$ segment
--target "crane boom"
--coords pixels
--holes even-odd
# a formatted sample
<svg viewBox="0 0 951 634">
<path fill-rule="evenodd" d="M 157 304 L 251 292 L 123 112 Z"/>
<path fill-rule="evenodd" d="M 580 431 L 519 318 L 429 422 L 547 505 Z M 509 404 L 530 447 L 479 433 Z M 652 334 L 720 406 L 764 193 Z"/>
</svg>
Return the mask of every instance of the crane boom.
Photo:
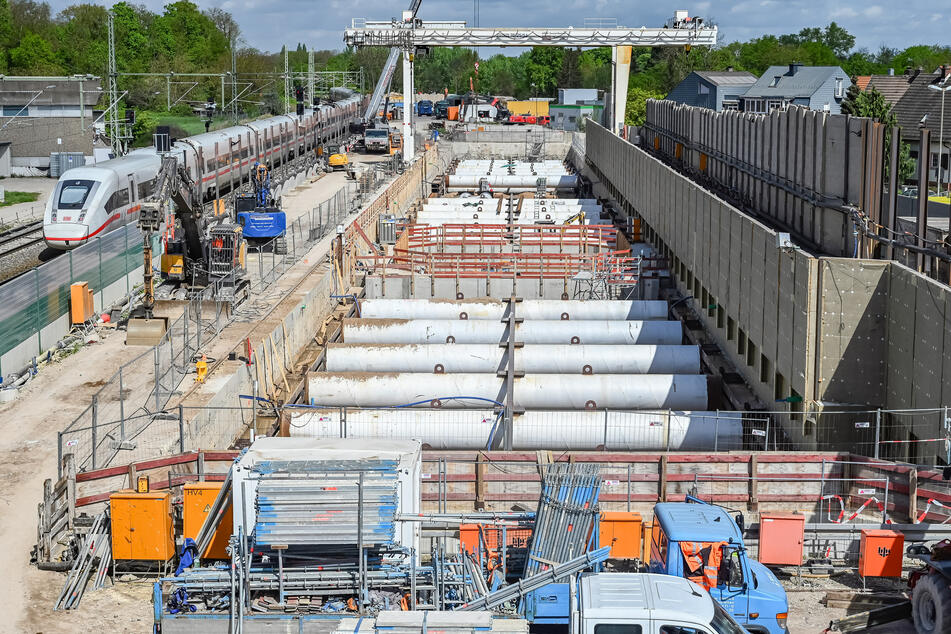
<svg viewBox="0 0 951 634">
<path fill-rule="evenodd" d="M 391 47 L 388 57 L 384 65 L 375 88 L 363 117 L 363 121 L 368 127 L 372 124 L 376 117 L 383 99 L 384 93 L 387 92 L 394 74 L 401 52 L 398 47 Z M 422 0 L 412 0 L 409 9 L 412 13 L 414 20 Z"/>
</svg>

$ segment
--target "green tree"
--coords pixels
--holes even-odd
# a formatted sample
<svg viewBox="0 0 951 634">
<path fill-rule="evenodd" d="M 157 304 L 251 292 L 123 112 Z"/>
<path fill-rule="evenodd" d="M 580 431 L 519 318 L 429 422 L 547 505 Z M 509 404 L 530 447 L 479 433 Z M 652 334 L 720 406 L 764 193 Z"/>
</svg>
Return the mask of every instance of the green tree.
<svg viewBox="0 0 951 634">
<path fill-rule="evenodd" d="M 56 55 L 48 41 L 35 33 L 29 32 L 24 35 L 17 47 L 10 50 L 10 68 L 20 74 L 39 73 L 51 75 L 58 75 L 61 71 L 56 59 Z"/>
<path fill-rule="evenodd" d="M 0 0 L 0 73 L 6 72 L 7 68 L 7 52 L 12 46 L 12 38 L 13 30 L 12 17 L 8 0 Z"/>
<path fill-rule="evenodd" d="M 563 64 L 564 49 L 556 47 L 533 47 L 528 54 L 526 73 L 526 78 L 530 85 L 534 84 L 538 96 L 554 96 L 557 85 L 558 74 Z"/>
<path fill-rule="evenodd" d="M 628 91 L 625 115 L 625 123 L 628 125 L 640 126 L 644 124 L 646 117 L 646 101 L 649 99 L 663 99 L 665 95 L 660 92 L 632 86 Z"/>
<path fill-rule="evenodd" d="M 890 149 L 892 141 L 891 133 L 897 122 L 891 104 L 887 102 L 882 94 L 873 87 L 866 91 L 860 91 L 854 83 L 849 89 L 846 96 L 841 105 L 842 113 L 854 116 L 871 118 L 883 124 L 887 130 L 886 134 L 885 157 L 890 156 Z M 903 183 L 914 175 L 915 168 L 915 162 L 910 156 L 910 146 L 906 143 L 902 143 L 899 150 L 899 183 Z M 886 178 L 889 167 L 886 162 Z"/>
<path fill-rule="evenodd" d="M 832 50 L 835 55 L 840 58 L 846 57 L 855 44 L 855 37 L 846 30 L 838 25 L 833 21 L 823 30 L 822 43 Z"/>
</svg>

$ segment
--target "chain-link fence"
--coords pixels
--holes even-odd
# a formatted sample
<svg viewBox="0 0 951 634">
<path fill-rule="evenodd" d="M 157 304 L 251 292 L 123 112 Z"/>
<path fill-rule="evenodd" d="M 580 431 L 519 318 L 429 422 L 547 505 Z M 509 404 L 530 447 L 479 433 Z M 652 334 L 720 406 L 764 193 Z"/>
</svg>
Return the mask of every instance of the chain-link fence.
<svg viewBox="0 0 951 634">
<path fill-rule="evenodd" d="M 69 312 L 70 285 L 76 282 L 87 282 L 94 294 L 95 308 L 100 311 L 128 295 L 137 281 L 141 279 L 143 237 L 137 226 L 125 225 L 59 256 L 0 286 L 0 331 L 4 336 L 0 338 L 0 376 L 10 375 L 20 370 L 35 356 L 40 355 L 68 333 L 68 326 L 63 319 Z"/>
<path fill-rule="evenodd" d="M 73 453 L 79 471 L 102 468 L 118 460 L 123 463 L 185 449 L 185 442 L 179 412 L 165 412 L 168 402 L 176 394 L 183 379 L 193 368 L 199 352 L 236 317 L 233 301 L 222 301 L 223 290 L 237 287 L 239 280 L 233 275 L 215 281 L 185 303 L 182 314 L 170 320 L 166 332 L 158 344 L 122 366 L 101 386 L 86 409 L 58 435 L 59 454 Z M 334 230 L 337 224 L 358 208 L 362 195 L 359 186 L 347 186 L 293 222 L 283 237 L 249 251 L 249 283 L 252 291 L 260 292 L 272 284 L 320 239 Z M 106 279 L 115 272 L 107 262 L 100 272 Z M 286 241 L 286 249 L 279 245 L 281 240 Z"/>
</svg>

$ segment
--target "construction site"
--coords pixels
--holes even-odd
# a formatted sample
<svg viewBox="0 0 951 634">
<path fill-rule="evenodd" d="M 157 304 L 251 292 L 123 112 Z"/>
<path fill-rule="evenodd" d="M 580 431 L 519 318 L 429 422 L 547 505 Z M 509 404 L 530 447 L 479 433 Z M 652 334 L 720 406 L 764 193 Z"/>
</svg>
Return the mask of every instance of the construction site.
<svg viewBox="0 0 951 634">
<path fill-rule="evenodd" d="M 100 244 L 98 266 L 86 245 L 51 263 L 90 273 L 79 295 L 69 283 L 23 305 L 23 325 L 0 321 L 17 340 L 2 357 L 0 479 L 7 491 L 0 596 L 18 609 L 0 628 L 12 632 L 313 632 L 363 634 L 388 629 L 398 634 L 562 631 L 574 634 L 723 634 L 838 631 L 945 632 L 951 628 L 948 553 L 951 536 L 951 293 L 948 256 L 925 240 L 928 200 L 919 206 L 917 234 L 897 230 L 895 148 L 878 121 L 793 107 L 766 115 L 712 111 L 650 100 L 642 128 L 623 127 L 631 47 L 715 43 L 717 29 L 681 12 L 665 28 L 489 28 L 418 20 L 416 2 L 400 21 L 357 21 L 343 34 L 347 45 L 393 47 L 383 75 L 404 64 L 403 120 L 384 124 L 392 152 L 370 157 L 351 151 L 345 170 L 333 172 L 322 148 L 345 146 L 349 120 L 378 110 L 389 80 L 381 78 L 373 95 L 346 96 L 356 105 L 332 132 L 301 132 L 293 153 L 260 160 L 273 171 L 288 229 L 279 242 L 251 248 L 204 289 L 162 293 L 172 250 L 160 251 L 169 225 L 182 228 L 182 266 L 189 271 L 190 216 L 200 216 L 182 154 L 165 150 L 158 194 L 142 200 L 151 220 L 123 227 L 117 256 Z M 589 121 L 582 132 L 458 122 L 450 135 L 429 135 L 413 108 L 413 53 L 419 46 L 613 46 L 615 94 L 606 126 Z M 22 295 L 42 287 L 20 277 L 5 285 Z M 236 235 L 221 220 L 207 235 Z M 77 327 L 76 302 L 89 308 Z"/>
</svg>

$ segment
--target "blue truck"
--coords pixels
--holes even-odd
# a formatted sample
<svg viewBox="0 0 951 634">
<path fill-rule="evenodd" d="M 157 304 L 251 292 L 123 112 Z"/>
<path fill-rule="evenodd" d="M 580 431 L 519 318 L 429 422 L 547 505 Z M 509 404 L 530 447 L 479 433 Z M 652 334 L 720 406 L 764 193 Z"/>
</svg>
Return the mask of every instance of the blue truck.
<svg viewBox="0 0 951 634">
<path fill-rule="evenodd" d="M 424 116 L 432 116 L 434 112 L 433 102 L 429 100 L 419 100 L 416 104 L 417 115 Z"/>
<path fill-rule="evenodd" d="M 649 572 L 685 577 L 707 588 L 714 599 L 738 622 L 753 634 L 785 634 L 788 611 L 788 600 L 784 589 L 775 576 L 766 566 L 748 556 L 739 525 L 727 509 L 688 496 L 688 503 L 660 503 L 655 505 L 648 557 Z"/>
</svg>

